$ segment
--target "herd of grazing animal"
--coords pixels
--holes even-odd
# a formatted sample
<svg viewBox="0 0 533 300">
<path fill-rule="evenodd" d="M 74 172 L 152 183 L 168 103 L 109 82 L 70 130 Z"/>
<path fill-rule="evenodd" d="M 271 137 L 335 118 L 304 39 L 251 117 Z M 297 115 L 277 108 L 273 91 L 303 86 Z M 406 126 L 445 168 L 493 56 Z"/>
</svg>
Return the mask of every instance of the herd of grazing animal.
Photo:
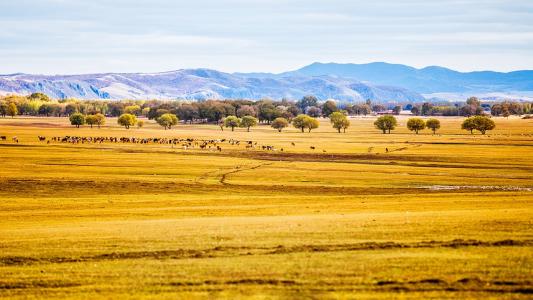
<svg viewBox="0 0 533 300">
<path fill-rule="evenodd" d="M 244 145 L 247 150 L 279 151 L 283 152 L 285 148 L 279 148 L 279 149 L 272 145 L 263 145 L 251 140 L 242 141 L 234 139 L 208 139 L 186 138 L 148 138 L 126 137 L 94 137 L 72 136 L 56 136 L 49 138 L 39 135 L 37 138 L 39 142 L 43 142 L 48 144 L 55 143 L 82 144 L 99 144 L 108 143 L 151 144 L 170 145 L 174 148 L 180 148 L 184 150 L 193 149 L 209 150 L 222 152 L 222 146 L 225 145 L 235 146 Z M 14 136 L 11 140 L 16 143 L 20 143 L 18 137 Z M 8 140 L 7 136 L 0 136 L 0 141 L 6 141 Z M 310 150 L 315 150 L 316 146 L 310 146 Z M 291 142 L 292 147 L 297 145 L 293 142 Z M 323 150 L 324 154 L 327 151 Z"/>
</svg>

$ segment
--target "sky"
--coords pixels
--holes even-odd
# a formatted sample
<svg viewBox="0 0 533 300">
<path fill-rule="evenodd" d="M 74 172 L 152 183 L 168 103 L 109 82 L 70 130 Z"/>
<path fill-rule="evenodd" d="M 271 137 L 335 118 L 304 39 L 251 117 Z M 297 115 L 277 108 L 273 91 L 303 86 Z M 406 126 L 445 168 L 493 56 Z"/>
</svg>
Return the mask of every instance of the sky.
<svg viewBox="0 0 533 300">
<path fill-rule="evenodd" d="M 461 71 L 486 70 L 504 71 L 533 69 L 533 0 L 331 0 L 327 1 L 307 0 L 197 0 L 191 1 L 161 0 L 0 0 L 0 75 L 20 72 L 36 74 L 68 74 L 118 72 L 157 72 L 189 68 L 210 68 L 228 72 L 282 72 L 296 69 L 314 62 L 363 63 L 379 61 L 404 64 L 419 67 L 438 65 Z"/>
</svg>

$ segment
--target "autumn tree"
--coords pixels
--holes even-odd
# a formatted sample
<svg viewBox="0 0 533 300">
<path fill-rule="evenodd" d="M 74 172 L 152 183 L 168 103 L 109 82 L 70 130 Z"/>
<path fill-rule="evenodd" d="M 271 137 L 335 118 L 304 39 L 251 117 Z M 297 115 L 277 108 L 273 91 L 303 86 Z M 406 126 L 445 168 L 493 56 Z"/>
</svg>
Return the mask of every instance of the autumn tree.
<svg viewBox="0 0 533 300">
<path fill-rule="evenodd" d="M 241 122 L 241 119 L 235 116 L 229 116 L 224 119 L 224 126 L 226 127 L 230 127 L 233 132 L 235 127 L 239 127 Z"/>
<path fill-rule="evenodd" d="M 435 134 L 437 129 L 440 129 L 440 121 L 437 119 L 431 118 L 426 121 L 426 127 L 432 130 L 433 132 L 433 134 Z"/>
<path fill-rule="evenodd" d="M 484 135 L 488 130 L 492 130 L 496 127 L 495 122 L 491 119 L 485 116 L 475 116 L 471 118 L 473 118 L 474 128 L 479 131 Z"/>
<path fill-rule="evenodd" d="M 389 135 L 391 130 L 394 130 L 397 125 L 397 121 L 395 117 L 394 116 L 386 115 L 387 116 L 382 116 L 377 119 L 374 123 L 375 127 L 381 130 L 382 130 L 383 134 L 387 133 L 388 131 Z"/>
<path fill-rule="evenodd" d="M 138 105 L 132 105 L 130 106 L 126 106 L 124 109 L 124 113 L 129 114 L 136 115 L 134 116 L 139 116 L 141 114 L 142 110 L 140 106 Z"/>
<path fill-rule="evenodd" d="M 418 134 L 420 130 L 423 130 L 426 126 L 426 124 L 424 120 L 420 118 L 410 118 L 407 122 L 407 128 L 411 131 L 415 131 L 416 134 Z"/>
<path fill-rule="evenodd" d="M 130 126 L 134 126 L 137 122 L 137 119 L 135 115 L 125 113 L 125 114 L 120 115 L 120 116 L 117 121 L 118 124 L 125 127 L 127 129 L 131 128 L 130 127 Z"/>
<path fill-rule="evenodd" d="M 340 133 L 342 128 L 344 131 L 350 126 L 350 122 L 347 117 L 345 113 L 337 111 L 338 112 L 334 112 L 329 115 L 330 121 L 333 127 L 334 128 L 338 130 L 338 133 Z"/>
<path fill-rule="evenodd" d="M 258 119 L 255 118 L 255 117 L 247 115 L 246 115 L 241 118 L 241 120 L 240 127 L 247 128 L 248 133 L 250 131 L 250 127 L 256 126 L 258 123 Z"/>
<path fill-rule="evenodd" d="M 18 113 L 18 109 L 15 103 L 11 102 L 7 107 L 7 115 L 11 116 L 13 119 Z"/>
<path fill-rule="evenodd" d="M 178 119 L 176 115 L 168 113 L 162 115 L 156 119 L 157 123 L 165 129 L 172 129 L 170 128 L 174 125 L 177 125 L 179 120 Z"/>
<path fill-rule="evenodd" d="M 278 130 L 278 132 L 280 132 L 285 128 L 289 126 L 289 123 L 287 119 L 280 117 L 278 118 L 276 118 L 272 123 L 271 127 Z"/>
<path fill-rule="evenodd" d="M 471 134 L 473 134 L 473 130 L 477 127 L 475 125 L 472 117 L 465 119 L 462 124 L 461 127 L 463 130 L 469 130 Z"/>
<path fill-rule="evenodd" d="M 71 125 L 73 125 L 77 127 L 78 128 L 86 123 L 86 119 L 84 115 L 80 113 L 73 113 L 69 118 Z"/>
<path fill-rule="evenodd" d="M 316 119 L 311 117 L 307 117 L 309 118 L 305 121 L 305 126 L 308 130 L 308 132 L 311 132 L 312 129 L 315 129 L 319 127 L 319 121 Z"/>
<path fill-rule="evenodd" d="M 90 125 L 90 128 L 93 128 L 93 125 L 95 125 L 97 121 L 95 120 L 97 119 L 95 115 L 89 115 L 85 117 L 85 120 L 86 124 Z"/>
</svg>

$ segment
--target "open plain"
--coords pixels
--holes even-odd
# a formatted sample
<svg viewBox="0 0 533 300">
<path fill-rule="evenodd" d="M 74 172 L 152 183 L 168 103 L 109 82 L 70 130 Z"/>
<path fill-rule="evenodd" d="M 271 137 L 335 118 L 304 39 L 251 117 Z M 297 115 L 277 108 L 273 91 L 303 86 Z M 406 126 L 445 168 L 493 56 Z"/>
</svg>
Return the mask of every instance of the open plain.
<svg viewBox="0 0 533 300">
<path fill-rule="evenodd" d="M 406 119 L 400 117 L 398 129 L 384 135 L 372 125 L 375 118 L 352 118 L 348 132 L 338 134 L 325 119 L 318 130 L 302 133 L 292 127 L 280 133 L 266 125 L 251 129 L 223 130 L 214 125 L 181 125 L 166 131 L 151 121 L 141 129 L 121 129 L 112 118 L 101 128 L 73 128 L 66 118 L 0 118 L 0 135 L 8 138 L 0 143 L 0 297 L 7 298 L 177 298 L 333 298 L 529 298 L 533 292 L 533 120 L 494 118 L 497 128 L 486 135 L 472 134 L 459 128 L 463 118 L 441 117 L 442 129 L 433 136 L 428 129 L 416 135 L 405 128 Z M 50 140 L 52 136 L 220 139 L 221 151 L 152 143 L 64 143 Z M 261 150 L 262 145 L 274 146 L 275 151 Z M 244 141 L 253 141 L 255 148 L 246 148 Z M 242 141 L 231 146 L 229 140 Z"/>
</svg>

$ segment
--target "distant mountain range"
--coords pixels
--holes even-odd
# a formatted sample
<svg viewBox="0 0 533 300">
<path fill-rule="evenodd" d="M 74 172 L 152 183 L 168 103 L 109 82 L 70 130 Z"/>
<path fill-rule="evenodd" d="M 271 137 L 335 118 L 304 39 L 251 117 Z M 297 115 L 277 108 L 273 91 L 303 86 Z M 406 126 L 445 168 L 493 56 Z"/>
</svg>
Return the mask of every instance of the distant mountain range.
<svg viewBox="0 0 533 300">
<path fill-rule="evenodd" d="M 226 73 L 208 69 L 187 69 L 157 73 L 116 73 L 73 75 L 40 75 L 18 74 L 0 75 L 0 93 L 29 94 L 33 92 L 42 92 L 54 98 L 109 99 L 214 99 L 257 99 L 266 98 L 279 99 L 283 98 L 298 99 L 305 95 L 312 94 L 323 100 L 331 98 L 348 102 L 363 101 L 367 99 L 385 102 L 418 102 L 426 99 L 421 95 L 462 93 L 467 94 L 507 93 L 526 94 L 533 91 L 533 71 L 519 71 L 504 73 L 487 71 L 463 73 L 440 67 L 429 67 L 418 69 L 403 65 L 383 63 L 356 64 L 314 63 L 297 70 L 278 74 L 264 73 Z"/>
</svg>

